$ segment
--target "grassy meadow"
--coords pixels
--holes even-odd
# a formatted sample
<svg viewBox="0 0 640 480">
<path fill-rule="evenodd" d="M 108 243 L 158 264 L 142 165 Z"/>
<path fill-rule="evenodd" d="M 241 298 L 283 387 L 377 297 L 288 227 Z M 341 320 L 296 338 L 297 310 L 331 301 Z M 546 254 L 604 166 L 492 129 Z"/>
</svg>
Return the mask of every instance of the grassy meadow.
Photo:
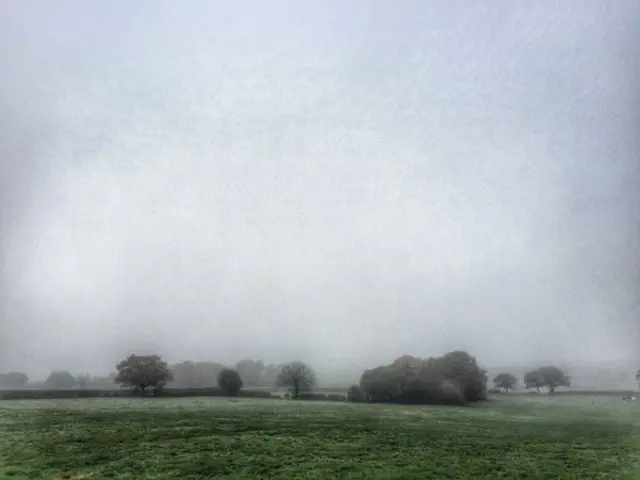
<svg viewBox="0 0 640 480">
<path fill-rule="evenodd" d="M 640 478 L 640 402 L 623 403 L 620 397 L 561 397 L 505 395 L 480 406 L 462 408 L 249 399 L 191 398 L 173 399 L 104 399 L 0 401 L 0 478 L 85 479 L 170 479 L 241 478 L 324 479 L 328 478 L 435 479 L 531 478 L 540 479 L 609 479 Z"/>
</svg>

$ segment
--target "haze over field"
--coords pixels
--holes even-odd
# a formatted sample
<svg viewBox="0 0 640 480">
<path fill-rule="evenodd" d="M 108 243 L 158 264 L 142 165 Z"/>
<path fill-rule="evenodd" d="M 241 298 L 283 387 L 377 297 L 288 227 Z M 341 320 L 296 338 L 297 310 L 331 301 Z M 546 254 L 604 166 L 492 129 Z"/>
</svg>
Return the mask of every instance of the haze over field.
<svg viewBox="0 0 640 480">
<path fill-rule="evenodd" d="M 605 2 L 564 1 L 557 5 L 488 7 L 472 2 L 278 2 L 271 4 L 232 2 L 4 2 L 0 13 L 0 371 L 19 370 L 41 378 L 54 368 L 105 374 L 128 352 L 159 353 L 172 363 L 184 359 L 234 362 L 247 356 L 275 363 L 298 358 L 336 377 L 391 361 L 403 353 L 424 357 L 467 348 L 482 364 L 495 366 L 558 362 L 593 365 L 605 362 L 635 371 L 640 364 L 640 265 L 639 64 L 633 46 L 640 44 L 640 5 L 633 1 Z"/>
</svg>

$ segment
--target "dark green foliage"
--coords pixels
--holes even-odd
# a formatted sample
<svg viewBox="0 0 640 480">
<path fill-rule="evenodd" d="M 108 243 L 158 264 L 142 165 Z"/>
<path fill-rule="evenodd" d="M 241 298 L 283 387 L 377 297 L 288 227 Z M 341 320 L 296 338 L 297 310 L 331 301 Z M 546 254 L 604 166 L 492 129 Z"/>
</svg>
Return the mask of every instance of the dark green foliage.
<svg viewBox="0 0 640 480">
<path fill-rule="evenodd" d="M 228 396 L 237 396 L 242 388 L 243 382 L 238 372 L 232 369 L 223 369 L 220 373 L 218 377 L 218 387 Z"/>
<path fill-rule="evenodd" d="M 417 404 L 447 404 L 459 405 L 469 402 L 476 402 L 486 399 L 486 372 L 478 367 L 476 360 L 464 351 L 454 351 L 437 358 L 421 359 L 405 355 L 400 357 L 388 366 L 381 366 L 364 372 L 360 381 L 360 387 L 367 401 L 375 403 L 386 402 Z"/>
<path fill-rule="evenodd" d="M 44 386 L 48 389 L 69 389 L 75 387 L 77 383 L 75 378 L 70 372 L 66 371 L 52 371 L 46 380 Z"/>
<path fill-rule="evenodd" d="M 592 419 L 589 411 L 568 417 L 563 407 L 539 408 L 531 401 L 501 410 L 487 409 L 402 408 L 360 404 L 355 408 L 303 402 L 279 404 L 276 410 L 271 402 L 234 401 L 191 403 L 187 409 L 184 402 L 138 400 L 72 403 L 65 409 L 44 406 L 0 408 L 0 472 L 10 472 L 19 478 L 61 479 L 66 478 L 172 478 L 189 480 L 216 478 L 254 479 L 263 478 L 303 479 L 308 478 L 493 479 L 506 478 L 539 479 L 613 479 L 634 478 L 633 456 L 637 453 L 631 425 L 604 417 Z"/>
<path fill-rule="evenodd" d="M 172 373 L 166 362 L 162 360 L 160 356 L 156 355 L 140 355 L 132 354 L 116 365 L 117 374 L 114 381 L 124 387 L 131 387 L 139 391 L 144 395 L 149 386 L 155 390 L 161 390 L 173 378 Z"/>
<path fill-rule="evenodd" d="M 494 377 L 493 382 L 496 388 L 503 389 L 506 393 L 510 390 L 514 390 L 516 385 L 518 381 L 516 377 L 511 374 L 506 372 L 502 372 Z"/>
</svg>

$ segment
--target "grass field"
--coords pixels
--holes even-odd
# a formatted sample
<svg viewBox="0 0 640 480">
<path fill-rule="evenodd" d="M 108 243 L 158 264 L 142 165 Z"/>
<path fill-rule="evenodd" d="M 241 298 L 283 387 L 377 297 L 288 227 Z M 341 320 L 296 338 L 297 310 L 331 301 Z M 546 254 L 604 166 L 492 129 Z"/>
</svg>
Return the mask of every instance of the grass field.
<svg viewBox="0 0 640 480">
<path fill-rule="evenodd" d="M 623 403 L 619 397 L 599 398 L 504 396 L 497 400 L 472 408 L 326 403 L 244 399 L 115 399 L 0 401 L 0 478 L 86 479 L 93 478 L 178 479 L 213 478 L 326 478 L 441 479 L 524 478 L 553 479 L 640 478 L 640 402 Z"/>
</svg>

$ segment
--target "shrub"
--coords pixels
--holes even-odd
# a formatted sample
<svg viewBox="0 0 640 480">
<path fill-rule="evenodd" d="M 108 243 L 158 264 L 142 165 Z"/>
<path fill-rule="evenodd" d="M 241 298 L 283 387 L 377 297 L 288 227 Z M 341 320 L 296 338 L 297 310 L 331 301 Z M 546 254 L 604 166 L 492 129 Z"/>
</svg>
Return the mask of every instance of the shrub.
<svg viewBox="0 0 640 480">
<path fill-rule="evenodd" d="M 243 385 L 242 380 L 238 372 L 232 369 L 226 368 L 219 372 L 218 379 L 218 385 L 221 390 L 228 396 L 237 396 Z"/>
</svg>

